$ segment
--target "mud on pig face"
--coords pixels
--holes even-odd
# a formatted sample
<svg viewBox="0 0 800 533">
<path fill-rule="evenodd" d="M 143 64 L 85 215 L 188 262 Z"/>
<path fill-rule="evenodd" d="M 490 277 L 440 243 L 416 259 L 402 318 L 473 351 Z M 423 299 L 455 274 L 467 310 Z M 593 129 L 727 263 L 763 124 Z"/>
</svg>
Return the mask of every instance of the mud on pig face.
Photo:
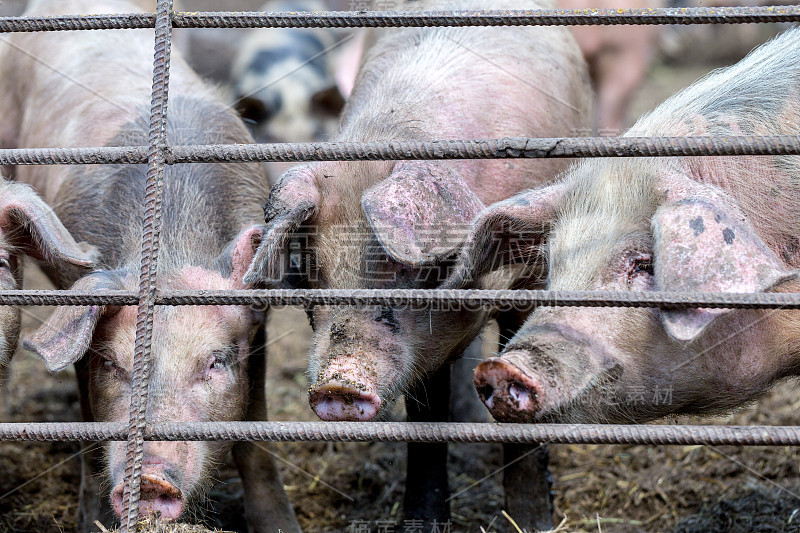
<svg viewBox="0 0 800 533">
<path fill-rule="evenodd" d="M 777 334 L 775 324 L 753 311 L 722 309 L 659 310 L 654 308 L 614 307 L 539 307 L 497 357 L 483 362 L 475 369 L 475 385 L 482 400 L 497 419 L 505 421 L 608 422 L 642 422 L 676 412 L 714 412 L 729 409 L 760 394 L 783 371 L 774 364 L 776 345 L 784 336 Z M 594 162 L 578 166 L 561 182 L 490 206 L 478 217 L 447 286 L 457 287 L 491 267 L 488 242 L 506 241 L 518 231 L 552 226 L 546 246 L 549 290 L 720 292 L 764 292 L 794 277 L 764 243 L 733 200 L 717 187 L 701 184 L 680 171 L 645 162 L 618 162 Z"/>
<path fill-rule="evenodd" d="M 349 289 L 434 288 L 445 279 L 469 220 L 483 207 L 480 201 L 447 165 L 427 162 L 366 163 L 321 163 L 296 167 L 287 171 L 272 192 L 264 210 L 270 231 L 265 239 L 267 257 L 255 263 L 264 267 L 257 278 L 275 287 Z M 381 415 L 383 409 L 415 379 L 440 367 L 448 358 L 458 355 L 478 333 L 487 319 L 486 311 L 459 308 L 439 309 L 380 306 L 347 306 L 319 305 L 307 310 L 314 332 L 309 360 L 310 404 L 319 417 L 326 420 L 369 420 Z"/>
<path fill-rule="evenodd" d="M 155 311 L 152 342 L 147 419 L 150 423 L 221 421 L 241 420 L 246 413 L 249 390 L 247 368 L 252 339 L 264 313 L 240 306 L 158 306 Z M 75 362 L 79 362 L 78 371 L 87 373 L 90 404 L 94 418 L 100 421 L 127 421 L 129 416 L 136 335 L 137 307 L 91 306 L 87 307 L 62 307 L 56 310 L 37 332 L 25 339 L 24 346 L 42 357 L 50 371 L 57 371 Z M 231 444 L 218 442 L 146 442 L 144 448 L 141 512 L 158 513 L 165 519 L 177 519 L 187 508 L 187 503 L 202 492 L 214 467 L 223 459 Z M 159 275 L 159 288 L 174 290 L 218 289 L 225 290 L 249 288 L 241 282 L 262 236 L 262 227 L 256 226 L 244 231 L 212 267 L 188 266 Z M 138 284 L 137 275 L 121 271 L 96 271 L 78 280 L 72 288 L 80 290 L 134 290 Z M 118 516 L 122 511 L 123 478 L 126 451 L 124 442 L 110 442 L 106 447 L 107 470 L 110 477 L 111 503 Z"/>
</svg>

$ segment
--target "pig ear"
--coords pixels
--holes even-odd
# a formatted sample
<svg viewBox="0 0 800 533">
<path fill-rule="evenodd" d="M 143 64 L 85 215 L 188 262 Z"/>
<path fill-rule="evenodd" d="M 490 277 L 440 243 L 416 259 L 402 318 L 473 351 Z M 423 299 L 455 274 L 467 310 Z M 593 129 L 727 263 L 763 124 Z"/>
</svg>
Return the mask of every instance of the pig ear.
<svg viewBox="0 0 800 533">
<path fill-rule="evenodd" d="M 72 266 L 91 268 L 98 255 L 95 248 L 84 243 L 77 244 L 52 210 L 29 186 L 20 183 L 6 182 L 0 185 L 0 228 L 14 246 L 19 247 L 30 256 L 50 263 L 60 271 Z"/>
<path fill-rule="evenodd" d="M 318 92 L 313 95 L 311 101 L 314 106 L 319 109 L 332 116 L 338 116 L 344 107 L 345 103 L 345 99 L 337 86 L 334 85 Z"/>
<path fill-rule="evenodd" d="M 546 187 L 521 193 L 509 199 L 493 204 L 482 211 L 473 223 L 455 264 L 447 280 L 442 284 L 441 288 L 460 288 L 472 284 L 481 276 L 509 264 L 532 263 L 541 260 L 541 249 L 567 189 L 566 185 L 560 183 Z"/>
<path fill-rule="evenodd" d="M 97 325 L 101 317 L 112 315 L 118 311 L 120 307 L 96 305 L 97 306 L 63 306 L 56 309 L 37 331 L 23 339 L 23 347 L 39 356 L 44 362 L 49 371 L 56 372 L 79 360 L 89 348 Z M 121 290 L 125 288 L 122 280 L 116 272 L 96 271 L 81 278 L 73 285 L 72 290 Z"/>
<path fill-rule="evenodd" d="M 389 177 L 367 191 L 362 198 L 362 208 L 371 227 L 384 249 L 397 261 L 412 266 L 434 263 L 451 254 L 458 248 L 463 240 L 461 233 L 484 206 L 463 180 L 444 165 L 428 162 L 400 162 Z"/>
<path fill-rule="evenodd" d="M 264 207 L 264 212 L 266 225 L 261 227 L 260 241 L 249 265 L 243 277 L 243 283 L 249 286 L 265 285 L 275 285 L 281 282 L 288 271 L 289 251 L 289 242 L 292 236 L 302 224 L 314 217 L 318 210 L 319 202 L 319 192 L 311 165 L 302 165 L 288 170 L 272 190 Z"/>
<path fill-rule="evenodd" d="M 744 293 L 766 291 L 783 282 L 796 277 L 795 273 L 788 271 L 759 237 L 745 217 L 733 202 L 716 193 L 698 196 L 680 198 L 661 207 L 653 218 L 655 262 L 654 267 L 656 290 L 682 292 L 721 292 Z M 708 324 L 732 309 L 715 309 L 694 308 L 682 310 L 662 310 L 662 321 L 667 332 L 677 340 L 690 341 L 698 337 Z"/>
</svg>

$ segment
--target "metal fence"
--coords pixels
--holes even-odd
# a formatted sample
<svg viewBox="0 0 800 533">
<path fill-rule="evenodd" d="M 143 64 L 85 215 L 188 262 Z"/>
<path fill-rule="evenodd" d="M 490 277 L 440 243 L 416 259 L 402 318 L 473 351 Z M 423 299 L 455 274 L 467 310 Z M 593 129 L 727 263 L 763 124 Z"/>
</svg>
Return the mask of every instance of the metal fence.
<svg viewBox="0 0 800 533">
<path fill-rule="evenodd" d="M 756 426 L 621 425 L 491 424 L 341 422 L 226 422 L 147 424 L 146 415 L 154 308 L 160 305 L 346 304 L 425 305 L 448 302 L 477 306 L 629 306 L 674 308 L 703 307 L 800 309 L 800 294 L 711 294 L 460 290 L 317 290 L 157 291 L 156 280 L 161 214 L 160 186 L 166 165 L 193 162 L 530 158 L 573 157 L 630 157 L 740 155 L 800 155 L 800 136 L 772 136 L 609 138 L 519 138 L 377 143 L 320 143 L 241 145 L 167 146 L 166 125 L 172 28 L 341 27 L 384 27 L 750 23 L 800 21 L 800 6 L 754 7 L 502 11 L 394 12 L 368 11 L 304 13 L 188 13 L 172 11 L 172 0 L 158 0 L 156 14 L 127 14 L 0 18 L 0 32 L 155 28 L 155 44 L 151 112 L 148 147 L 122 147 L 11 149 L 0 150 L 0 164 L 26 165 L 53 164 L 148 164 L 139 291 L 58 291 L 36 290 L 0 291 L 0 305 L 137 305 L 138 311 L 129 423 L 0 423 L 0 440 L 127 440 L 122 530 L 133 530 L 137 520 L 144 440 L 173 440 L 364 441 L 559 443 L 800 445 L 800 427 Z"/>
</svg>

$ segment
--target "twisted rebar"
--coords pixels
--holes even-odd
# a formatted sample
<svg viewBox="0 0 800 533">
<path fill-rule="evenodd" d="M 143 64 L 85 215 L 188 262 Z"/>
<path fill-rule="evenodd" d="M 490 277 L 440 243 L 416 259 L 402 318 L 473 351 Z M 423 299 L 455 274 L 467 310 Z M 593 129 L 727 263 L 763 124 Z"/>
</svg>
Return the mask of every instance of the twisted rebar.
<svg viewBox="0 0 800 533">
<path fill-rule="evenodd" d="M 792 426 L 647 425 L 551 424 L 429 423 L 394 422 L 224 422 L 176 423 L 149 424 L 144 433 L 145 440 L 185 441 L 192 440 L 259 441 L 324 441 L 357 442 L 383 441 L 392 442 L 541 443 L 605 444 L 706 445 L 738 445 L 777 446 L 800 445 L 800 427 Z M 122 423 L 74 423 L 0 423 L 0 441 L 126 440 L 126 425 Z"/>
<path fill-rule="evenodd" d="M 411 289 L 272 289 L 268 290 L 177 290 L 156 292 L 155 305 L 181 306 L 186 305 L 239 305 L 254 306 L 277 305 L 338 305 L 437 306 L 444 307 L 449 304 L 478 308 L 509 308 L 518 309 L 542 306 L 569 307 L 581 306 L 596 307 L 653 307 L 677 309 L 692 308 L 800 309 L 800 293 L 701 293 L 651 292 L 578 291 L 449 289 L 445 290 Z M 136 292 L 109 290 L 87 291 L 65 290 L 2 290 L 0 294 L 0 305 L 34 305 L 41 306 L 64 305 L 136 305 L 140 302 Z"/>
<path fill-rule="evenodd" d="M 166 163 L 165 158 L 167 142 L 167 109 L 170 67 L 172 0 L 158 0 L 155 27 L 154 62 L 149 136 L 148 141 L 148 166 L 145 187 L 143 230 L 135 348 L 131 384 L 131 399 L 128 429 L 122 510 L 122 531 L 133 531 L 138 518 L 143 453 L 152 351 L 152 335 L 156 297 L 163 180 Z"/>
<path fill-rule="evenodd" d="M 574 10 L 554 9 L 532 10 L 426 11 L 399 12 L 395 11 L 289 12 L 177 12 L 172 14 L 172 26 L 180 28 L 336 27 L 421 27 L 444 26 L 499 26 L 626 25 L 637 24 L 641 25 L 791 22 L 800 20 L 800 6 L 746 6 L 746 7 L 623 9 L 596 9 Z M 23 32 L 155 28 L 156 16 L 151 13 L 118 13 L 116 14 L 0 17 L 0 32 Z"/>
</svg>

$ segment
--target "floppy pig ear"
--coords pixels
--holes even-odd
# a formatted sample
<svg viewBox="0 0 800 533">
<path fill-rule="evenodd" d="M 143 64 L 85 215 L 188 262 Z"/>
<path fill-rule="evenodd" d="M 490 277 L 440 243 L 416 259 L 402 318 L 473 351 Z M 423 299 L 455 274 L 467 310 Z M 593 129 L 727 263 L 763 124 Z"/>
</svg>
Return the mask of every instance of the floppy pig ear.
<svg viewBox="0 0 800 533">
<path fill-rule="evenodd" d="M 279 284 L 288 271 L 289 252 L 288 247 L 290 238 L 302 224 L 310 219 L 317 213 L 319 204 L 319 191 L 315 182 L 315 177 L 311 165 L 302 165 L 288 170 L 271 191 L 268 199 L 264 206 L 264 211 L 266 226 L 260 226 L 260 242 L 243 277 L 243 283 L 250 286 L 262 284 Z"/>
<path fill-rule="evenodd" d="M 654 271 L 657 290 L 683 292 L 730 292 L 734 293 L 763 292 L 782 282 L 795 277 L 794 273 L 786 270 L 772 251 L 767 247 L 735 204 L 716 191 L 708 189 L 700 196 L 676 198 L 659 209 L 653 219 L 655 261 Z M 719 316 L 728 313 L 732 309 L 715 309 L 694 308 L 682 310 L 662 310 L 662 321 L 667 332 L 677 340 L 690 341 L 698 337 L 707 325 Z"/>
<path fill-rule="evenodd" d="M 479 277 L 508 264 L 519 263 L 531 263 L 540 259 L 541 246 L 557 213 L 558 208 L 567 191 L 567 187 L 560 183 L 537 189 L 528 191 L 492 205 L 483 210 L 472 224 L 469 234 L 461 249 L 459 256 L 450 275 L 440 288 L 460 288 L 476 281 Z"/>
<path fill-rule="evenodd" d="M 34 258 L 49 262 L 60 271 L 72 267 L 91 268 L 98 255 L 94 248 L 84 243 L 78 244 L 63 225 L 49 206 L 27 185 L 11 182 L 3 182 L 0 186 L 0 227 L 8 236 L 14 245 L 19 247 Z"/>
<path fill-rule="evenodd" d="M 89 348 L 96 327 L 101 317 L 116 313 L 120 307 L 96 305 L 97 306 L 63 306 L 56 309 L 37 331 L 23 340 L 23 347 L 41 357 L 49 371 L 56 372 L 79 360 Z M 97 271 L 89 274 L 78 280 L 73 286 L 73 290 L 123 290 L 124 286 L 117 272 Z"/>
<path fill-rule="evenodd" d="M 381 245 L 396 261 L 414 266 L 432 263 L 454 252 L 460 245 L 463 237 L 459 235 L 484 206 L 462 179 L 451 171 L 448 166 L 424 161 L 399 162 L 389 177 L 367 191 L 362 198 L 362 209 Z"/>
</svg>

